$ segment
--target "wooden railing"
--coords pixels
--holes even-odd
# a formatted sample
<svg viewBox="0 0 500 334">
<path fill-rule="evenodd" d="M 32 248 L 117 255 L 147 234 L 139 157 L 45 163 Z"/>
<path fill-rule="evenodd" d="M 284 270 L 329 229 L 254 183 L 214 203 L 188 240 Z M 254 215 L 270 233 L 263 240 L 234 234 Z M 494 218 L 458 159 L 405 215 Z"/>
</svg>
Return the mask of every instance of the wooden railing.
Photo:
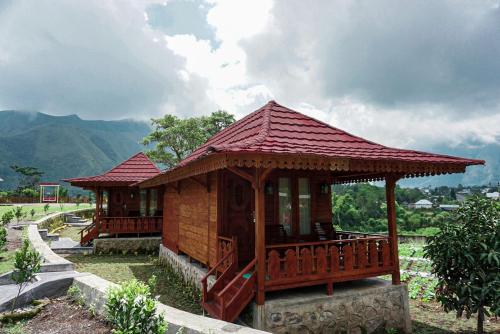
<svg viewBox="0 0 500 334">
<path fill-rule="evenodd" d="M 207 302 L 213 299 L 214 291 L 218 291 L 222 290 L 226 282 L 225 281 L 233 277 L 237 269 L 237 266 L 235 262 L 236 256 L 234 247 L 222 256 L 219 260 L 206 274 L 201 280 L 202 286 L 202 301 Z M 208 278 L 212 275 L 216 275 L 220 272 L 222 273 L 215 282 L 209 290 L 208 286 Z"/>
<path fill-rule="evenodd" d="M 389 239 L 382 236 L 372 236 L 360 238 L 301 243 L 272 245 L 266 246 L 266 290 L 277 290 L 302 286 L 321 284 L 326 283 L 330 288 L 332 283 L 382 275 L 393 272 Z"/>
<path fill-rule="evenodd" d="M 221 272 L 234 263 L 237 268 L 238 264 L 238 260 L 237 237 L 228 237 L 218 236 L 217 241 L 218 239 L 217 252 L 217 259 L 224 258 L 227 253 L 233 253 L 233 256 L 231 258 L 227 258 L 219 267 L 218 271 Z"/>
<path fill-rule="evenodd" d="M 81 244 L 86 244 L 93 239 L 98 237 L 100 233 L 115 234 L 151 233 L 162 233 L 162 217 L 98 217 L 100 218 L 93 217 L 93 223 L 85 228 L 80 232 L 81 238 Z"/>
<path fill-rule="evenodd" d="M 131 233 L 158 233 L 162 232 L 162 217 L 100 217 L 96 225 L 98 229 L 99 233 L 106 233 L 115 234 L 124 233 L 122 234 Z"/>
</svg>

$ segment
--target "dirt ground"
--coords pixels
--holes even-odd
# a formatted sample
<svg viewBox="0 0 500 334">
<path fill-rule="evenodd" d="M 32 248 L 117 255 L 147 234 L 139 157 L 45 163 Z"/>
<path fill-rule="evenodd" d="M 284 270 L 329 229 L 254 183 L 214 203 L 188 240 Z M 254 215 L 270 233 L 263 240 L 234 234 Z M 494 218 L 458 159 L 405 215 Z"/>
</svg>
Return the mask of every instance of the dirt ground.
<svg viewBox="0 0 500 334">
<path fill-rule="evenodd" d="M 7 251 L 17 250 L 20 247 L 21 243 L 22 230 L 12 228 L 10 225 L 7 229 L 7 243 L 6 245 Z"/>
<path fill-rule="evenodd" d="M 91 333 L 96 334 L 100 334 L 111 333 L 111 329 L 105 321 L 98 317 L 94 317 L 85 309 L 72 302 L 66 297 L 52 300 L 39 314 L 22 325 L 22 329 L 18 327 L 18 333 L 35 334 L 87 334 Z M 6 328 L 0 329 L 0 333 L 12 333 L 13 331 Z"/>
</svg>

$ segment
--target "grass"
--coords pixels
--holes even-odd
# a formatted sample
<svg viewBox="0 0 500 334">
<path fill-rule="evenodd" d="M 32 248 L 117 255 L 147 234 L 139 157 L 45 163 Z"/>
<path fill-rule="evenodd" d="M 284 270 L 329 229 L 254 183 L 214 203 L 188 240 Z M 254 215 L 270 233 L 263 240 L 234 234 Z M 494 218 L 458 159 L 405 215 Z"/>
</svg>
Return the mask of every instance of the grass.
<svg viewBox="0 0 500 334">
<path fill-rule="evenodd" d="M 423 243 L 400 243 L 398 247 L 399 252 L 399 256 L 414 257 L 424 257 L 424 253 L 423 249 L 424 245 Z"/>
<path fill-rule="evenodd" d="M 57 232 L 60 236 L 61 237 L 69 238 L 77 242 L 80 242 L 80 231 L 84 228 L 82 227 L 68 226 L 63 229 Z"/>
<path fill-rule="evenodd" d="M 157 285 L 154 294 L 160 296 L 159 301 L 165 304 L 196 314 L 201 314 L 200 299 L 201 299 L 200 292 L 193 286 L 184 282 L 178 272 L 168 265 L 161 265 L 157 262 L 156 257 L 144 255 L 71 255 L 66 258 L 76 264 L 76 270 L 82 272 L 90 272 L 107 280 L 118 283 L 134 279 L 147 283 L 150 277 L 154 274 L 157 278 Z"/>
<path fill-rule="evenodd" d="M 434 301 L 430 302 L 424 302 L 417 300 L 410 300 L 410 312 L 412 320 L 412 328 L 414 334 L 437 334 L 472 333 L 476 333 L 477 320 L 476 316 L 469 319 L 463 318 L 456 318 L 456 314 L 453 312 L 445 313 L 439 303 Z M 485 321 L 485 332 L 490 333 L 500 333 L 500 324 L 497 320 L 490 318 Z"/>
<path fill-rule="evenodd" d="M 0 205 L 0 216 L 6 212 L 14 209 L 15 206 L 22 206 L 24 211 L 27 215 L 25 220 L 36 220 L 46 215 L 44 208 L 45 204 L 39 203 L 34 204 L 29 204 L 21 205 L 23 204 L 7 205 Z M 49 204 L 49 208 L 47 214 L 58 212 L 64 212 L 78 209 L 93 208 L 93 205 L 83 203 L 78 206 L 73 203 L 67 203 L 57 204 Z M 35 214 L 32 219 L 30 213 L 31 209 L 35 209 Z M 12 221 L 16 221 L 15 219 Z"/>
<path fill-rule="evenodd" d="M 0 259 L 1 257 L 0 264 L 0 274 L 2 274 L 12 270 L 14 266 L 15 252 L 14 250 L 10 251 L 4 251 L 0 252 Z"/>
<path fill-rule="evenodd" d="M 0 326 L 0 333 L 11 334 L 22 334 L 26 333 L 25 330 L 26 321 L 25 320 L 14 323 L 7 323 Z"/>
</svg>

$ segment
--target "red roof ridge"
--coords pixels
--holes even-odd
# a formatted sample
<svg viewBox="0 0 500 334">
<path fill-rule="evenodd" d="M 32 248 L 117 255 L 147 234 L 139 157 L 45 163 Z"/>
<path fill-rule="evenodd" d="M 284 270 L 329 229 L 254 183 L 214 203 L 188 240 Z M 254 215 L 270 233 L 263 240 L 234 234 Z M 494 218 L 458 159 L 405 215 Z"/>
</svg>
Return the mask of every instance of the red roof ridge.
<svg viewBox="0 0 500 334">
<path fill-rule="evenodd" d="M 157 167 L 155 163 L 151 161 L 147 155 L 142 152 L 139 152 L 112 168 L 101 174 L 87 177 L 80 177 L 64 179 L 61 181 L 69 182 L 75 185 L 91 183 L 116 182 L 130 184 L 147 179 L 161 173 L 161 170 Z"/>
</svg>

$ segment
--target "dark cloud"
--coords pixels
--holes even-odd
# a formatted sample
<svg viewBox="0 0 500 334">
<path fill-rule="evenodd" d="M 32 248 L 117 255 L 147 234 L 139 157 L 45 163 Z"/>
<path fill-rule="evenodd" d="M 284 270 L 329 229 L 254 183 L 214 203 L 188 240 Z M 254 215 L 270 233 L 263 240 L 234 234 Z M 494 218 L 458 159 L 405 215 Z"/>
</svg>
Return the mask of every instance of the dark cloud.
<svg viewBox="0 0 500 334">
<path fill-rule="evenodd" d="M 378 1 L 297 1 L 277 1 L 272 12 L 273 20 L 265 32 L 244 42 L 249 71 L 258 80 L 265 80 L 278 97 L 290 95 L 305 98 L 312 93 L 307 90 L 314 89 L 321 98 L 341 98 L 347 96 L 375 105 L 391 108 L 399 108 L 403 106 L 432 104 L 450 107 L 448 111 L 467 117 L 479 113 L 498 113 L 500 98 L 500 12 L 498 1 L 453 1 L 449 0 L 409 1 L 390 0 Z"/>
<path fill-rule="evenodd" d="M 164 4 L 153 4 L 148 7 L 146 11 L 148 16 L 148 22 L 153 28 L 158 29 L 169 35 L 193 35 L 198 39 L 209 40 L 213 47 L 218 47 L 219 43 L 216 39 L 214 29 L 207 21 L 207 16 L 208 12 L 213 6 L 201 0 L 194 0 L 190 1 L 182 0 L 169 1 Z"/>
<path fill-rule="evenodd" d="M 166 47 L 163 36 L 148 28 L 142 8 L 130 3 L 107 1 L 61 2 L 43 1 L 16 1 L 0 10 L 0 109 L 26 109 L 43 111 L 56 114 L 76 113 L 85 118 L 146 118 L 166 112 L 193 114 L 204 112 L 209 103 L 205 93 L 205 81 L 193 75 L 182 74 L 184 59 L 175 55 Z"/>
</svg>

